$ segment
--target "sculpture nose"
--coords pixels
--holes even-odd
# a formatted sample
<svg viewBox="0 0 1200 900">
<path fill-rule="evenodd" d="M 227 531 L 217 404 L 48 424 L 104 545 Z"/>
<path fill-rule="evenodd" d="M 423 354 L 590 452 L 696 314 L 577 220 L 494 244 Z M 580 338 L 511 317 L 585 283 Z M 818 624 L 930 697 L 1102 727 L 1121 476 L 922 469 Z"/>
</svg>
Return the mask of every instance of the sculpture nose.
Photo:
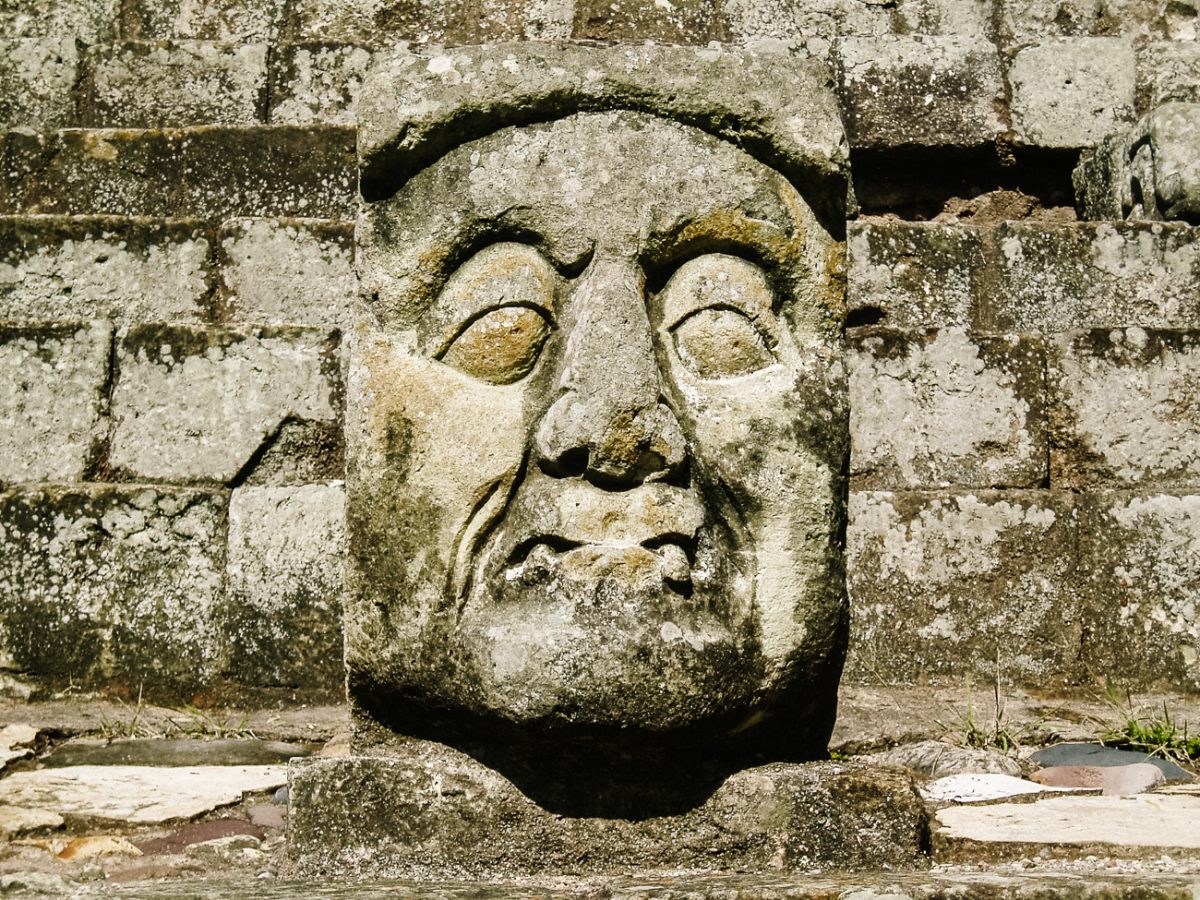
<svg viewBox="0 0 1200 900">
<path fill-rule="evenodd" d="M 686 457 L 685 436 L 678 420 L 663 399 L 640 271 L 627 261 L 596 259 L 583 275 L 566 311 L 567 337 L 557 384 L 558 396 L 539 421 L 533 444 L 537 463 L 544 472 L 559 477 L 583 477 L 601 487 L 617 489 L 668 478 L 682 469 Z"/>
</svg>

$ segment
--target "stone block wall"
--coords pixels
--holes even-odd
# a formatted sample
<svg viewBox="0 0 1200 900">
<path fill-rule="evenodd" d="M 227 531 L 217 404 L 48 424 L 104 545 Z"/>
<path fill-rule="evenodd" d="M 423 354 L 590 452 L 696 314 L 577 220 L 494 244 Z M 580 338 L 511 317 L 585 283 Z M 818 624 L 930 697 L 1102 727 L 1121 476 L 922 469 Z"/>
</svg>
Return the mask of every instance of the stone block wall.
<svg viewBox="0 0 1200 900">
<path fill-rule="evenodd" d="M 888 682 L 1003 677 L 1045 686 L 1108 677 L 1200 690 L 1200 559 L 1200 243 L 1189 225 L 1074 221 L 1069 174 L 1077 153 L 1164 100 L 1200 100 L 1200 6 L 1192 0 L 374 0 L 6 0 L 0 17 L 0 666 L 70 684 L 176 696 L 282 690 L 295 697 L 339 691 L 345 330 L 354 319 L 355 96 L 375 53 L 400 41 L 451 46 L 497 41 L 795 42 L 832 67 L 846 123 L 863 217 L 848 224 L 848 358 L 852 397 L 851 519 L 847 538 L 853 629 L 848 678 Z M 988 206 L 990 191 L 1035 183 L 1038 202 Z"/>
</svg>

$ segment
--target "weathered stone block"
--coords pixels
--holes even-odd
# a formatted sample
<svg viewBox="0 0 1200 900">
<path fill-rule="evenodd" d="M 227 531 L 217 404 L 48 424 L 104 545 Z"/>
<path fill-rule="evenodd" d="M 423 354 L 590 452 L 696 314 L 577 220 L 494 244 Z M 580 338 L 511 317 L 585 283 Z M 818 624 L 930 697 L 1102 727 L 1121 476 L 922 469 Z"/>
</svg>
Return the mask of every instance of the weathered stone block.
<svg viewBox="0 0 1200 900">
<path fill-rule="evenodd" d="M 225 316 L 235 321 L 333 326 L 348 329 L 354 321 L 354 306 L 357 300 L 357 284 L 354 271 L 354 225 L 320 220 L 288 219 L 283 220 L 241 219 L 224 223 L 219 234 L 221 292 Z"/>
<path fill-rule="evenodd" d="M 322 452 L 329 433 L 340 424 L 340 362 L 337 337 L 324 332 L 282 327 L 245 330 L 203 330 L 184 326 L 146 325 L 129 329 L 118 338 L 117 375 L 112 401 L 113 433 L 108 465 L 118 473 L 137 479 L 232 481 L 249 470 L 285 432 L 284 424 L 304 424 L 326 440 L 314 437 L 316 452 Z"/>
<path fill-rule="evenodd" d="M 0 147 L 7 164 L 0 178 L 0 213 L 54 213 L 205 217 L 274 216 L 353 217 L 355 208 L 354 130 L 340 126 L 209 127 L 165 130 L 71 130 L 39 135 L 10 130 L 0 135 Z"/>
<path fill-rule="evenodd" d="M 232 493 L 229 511 L 228 590 L 223 631 L 227 641 L 226 660 L 227 675 L 236 682 L 338 692 L 343 682 L 341 611 L 344 541 L 344 492 L 340 483 L 276 487 L 240 487 Z"/>
<path fill-rule="evenodd" d="M 115 38 L 120 0 L 73 0 L 66 2 L 59 0 L 8 0 L 0 5 L 0 34 L 10 38 L 36 37 L 75 38 L 87 45 Z"/>
<path fill-rule="evenodd" d="M 225 495 L 208 491 L 91 485 L 72 488 L 57 486 L 0 493 L 0 642 L 13 662 L 23 670 L 65 684 L 119 687 L 136 694 L 143 684 L 160 697 L 166 692 L 189 698 L 196 687 L 215 674 L 220 640 L 218 610 L 221 602 L 224 561 Z"/>
<path fill-rule="evenodd" d="M 839 36 L 861 36 L 887 34 L 892 31 L 893 10 L 883 5 L 850 0 L 726 0 L 722 6 L 732 40 L 745 43 L 766 39 L 800 42 L 809 39 L 816 39 L 827 44 Z"/>
<path fill-rule="evenodd" d="M 74 37 L 42 37 L 38 38 L 0 38 L 0 125 L 7 127 L 25 127 L 35 129 L 54 129 L 74 124 L 75 106 L 73 91 L 77 75 L 78 53 Z"/>
<path fill-rule="evenodd" d="M 254 42 L 270 42 L 276 39 L 285 14 L 285 0 L 128 0 L 122 4 L 121 17 L 122 37 L 135 40 L 162 40 L 166 39 L 211 40 L 233 43 Z"/>
<path fill-rule="evenodd" d="M 178 127 L 203 124 L 248 125 L 259 121 L 265 108 L 267 81 L 267 45 L 260 43 L 229 45 L 203 41 L 155 42 L 130 42 L 93 48 L 87 58 L 86 75 L 81 98 L 81 121 L 87 126 L 137 128 L 165 126 Z"/>
<path fill-rule="evenodd" d="M 56 324 L 0 327 L 0 464 L 0 483 L 82 480 L 101 435 L 101 409 L 107 386 L 111 335 L 110 329 L 102 323 Z"/>
<path fill-rule="evenodd" d="M 842 107 L 850 145 L 856 148 L 893 148 L 913 145 L 971 147 L 992 143 L 1006 128 L 1000 112 L 1004 96 L 999 57 L 993 45 L 971 37 L 891 36 L 844 39 L 839 46 Z"/>
<path fill-rule="evenodd" d="M 195 221 L 78 217 L 0 217 L 0 318 L 36 320 L 69 320 L 101 318 L 125 324 L 149 321 L 198 321 L 211 314 L 214 291 L 213 262 L 214 237 L 209 226 Z"/>
<path fill-rule="evenodd" d="M 1122 326 L 1136 323 L 1148 328 L 1200 327 L 1200 229 L 1180 224 L 1102 222 L 1055 225 L 1012 222 L 996 229 L 989 256 L 995 269 L 994 286 L 980 298 L 979 326 L 989 330 L 1057 332 L 1082 328 Z"/>
<path fill-rule="evenodd" d="M 572 38 L 586 40 L 631 41 L 651 40 L 677 44 L 704 44 L 711 40 L 727 40 L 727 30 L 718 5 L 704 0 L 675 0 L 669 3 L 648 2 L 644 0 L 576 0 Z"/>
<path fill-rule="evenodd" d="M 529 40 L 564 41 L 570 38 L 575 10 L 575 0 L 480 0 L 479 21 L 481 40 Z"/>
<path fill-rule="evenodd" d="M 974 38 L 980 41 L 989 39 L 992 34 L 993 3 L 988 0 L 900 0 L 894 11 L 894 29 L 900 34 L 960 35 Z"/>
<path fill-rule="evenodd" d="M 1135 59 L 1132 44 L 1123 38 L 1082 37 L 1061 39 L 1023 48 L 1015 55 L 1009 71 L 1012 99 L 1013 128 L 1019 143 L 1035 147 L 1072 148 L 1093 146 L 1118 125 L 1133 121 L 1135 99 Z"/>
<path fill-rule="evenodd" d="M 874 488 L 1038 486 L 1046 476 L 1044 348 L 1040 338 L 1017 335 L 974 337 L 959 329 L 910 333 L 888 329 L 864 329 L 853 338 L 848 355 L 851 410 L 851 473 L 853 486 Z"/>
<path fill-rule="evenodd" d="M 397 2 L 381 3 L 377 0 L 297 0 L 292 6 L 284 30 L 284 37 L 287 41 L 348 43 L 369 46 L 392 46 L 399 42 L 454 44 L 475 43 L 481 40 L 477 4 L 468 0 L 401 0 Z"/>
<path fill-rule="evenodd" d="M 1200 102 L 1200 43 L 1193 41 L 1168 41 L 1151 43 L 1138 48 L 1136 56 L 1137 68 L 1137 109 L 1139 113 L 1145 113 L 1164 103 L 1173 102 Z"/>
<path fill-rule="evenodd" d="M 778 764 L 746 769 L 708 787 L 713 793 L 689 811 L 638 819 L 588 817 L 547 811 L 522 794 L 511 781 L 468 757 L 437 744 L 410 744 L 397 756 L 295 761 L 289 771 L 289 851 L 302 873 L 427 878 L 491 877 L 510 874 L 621 873 L 632 871 L 849 870 L 920 865 L 926 813 L 909 775 L 895 768 L 843 763 Z"/>
<path fill-rule="evenodd" d="M 1200 487 L 1200 416 L 1197 405 L 1200 394 L 1200 332 L 1144 329 L 1136 326 L 1122 329 L 1099 329 L 1066 333 L 1057 337 L 1051 346 L 1049 374 L 1053 401 L 1052 413 L 1051 480 L 1057 487 L 1115 486 Z"/>
<path fill-rule="evenodd" d="M 1193 39 L 1197 36 L 1196 25 L 1197 7 L 1194 0 L 1052 0 L 998 0 L 1000 40 L 1009 45 L 1017 45 L 1056 36 L 1120 36 L 1142 40 L 1149 38 Z"/>
<path fill-rule="evenodd" d="M 1200 617 L 1197 612 L 1200 595 L 1200 496 L 1147 493 L 1103 492 L 1084 496 L 1080 510 L 1080 592 L 1085 596 L 1086 624 L 1083 634 L 1082 657 L 1089 672 L 1098 682 L 1109 676 L 1116 682 L 1134 687 L 1167 686 L 1192 692 L 1200 688 Z"/>
<path fill-rule="evenodd" d="M 371 62 L 371 51 L 360 46 L 303 44 L 284 47 L 274 77 L 269 121 L 274 123 L 303 125 L 315 122 L 335 124 L 353 124 L 355 120 L 354 103 Z"/>
<path fill-rule="evenodd" d="M 1078 667 L 1081 620 L 1072 581 L 1075 576 L 1075 514 L 1072 494 L 1046 491 L 987 491 L 970 493 L 918 492 L 852 492 L 847 542 L 848 585 L 851 601 L 851 635 L 846 678 L 890 682 L 934 682 L 976 675 L 991 681 L 1000 667 L 1001 677 L 1045 686 L 1047 679 L 1069 677 Z"/>
<path fill-rule="evenodd" d="M 879 325 L 913 329 L 967 326 L 971 325 L 976 284 L 983 261 L 982 244 L 978 228 L 926 223 L 889 222 L 885 223 L 851 222 L 848 226 L 847 308 L 849 325 Z"/>
</svg>

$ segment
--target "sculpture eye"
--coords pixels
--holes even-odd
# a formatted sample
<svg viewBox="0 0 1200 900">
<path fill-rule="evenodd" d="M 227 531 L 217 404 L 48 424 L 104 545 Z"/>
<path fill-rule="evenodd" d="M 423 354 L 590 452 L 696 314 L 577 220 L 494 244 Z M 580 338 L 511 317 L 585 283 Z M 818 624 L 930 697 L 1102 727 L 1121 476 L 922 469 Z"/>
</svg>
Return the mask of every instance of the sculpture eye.
<svg viewBox="0 0 1200 900">
<path fill-rule="evenodd" d="M 733 308 L 710 307 L 696 311 L 677 324 L 672 331 L 676 349 L 681 359 L 698 376 L 705 379 L 716 379 L 742 376 L 766 367 L 775 361 L 774 356 L 766 346 L 759 331 L 745 314 Z"/>
<path fill-rule="evenodd" d="M 531 371 L 550 332 L 550 325 L 541 311 L 529 306 L 507 306 L 486 311 L 465 325 L 443 353 L 441 361 L 466 374 L 492 384 L 505 385 L 521 379 Z"/>
</svg>

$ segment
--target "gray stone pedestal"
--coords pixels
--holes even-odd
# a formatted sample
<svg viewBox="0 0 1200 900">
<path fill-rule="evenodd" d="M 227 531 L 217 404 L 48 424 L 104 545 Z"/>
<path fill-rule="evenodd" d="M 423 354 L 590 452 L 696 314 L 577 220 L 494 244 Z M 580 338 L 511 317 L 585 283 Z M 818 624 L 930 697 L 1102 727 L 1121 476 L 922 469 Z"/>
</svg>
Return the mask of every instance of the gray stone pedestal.
<svg viewBox="0 0 1200 900">
<path fill-rule="evenodd" d="M 547 810 L 526 797 L 511 781 L 467 756 L 437 743 L 417 742 L 391 755 L 293 761 L 290 773 L 289 851 L 297 874 L 411 878 L 471 878 L 547 874 L 610 874 L 672 872 L 854 870 L 922 866 L 928 834 L 927 814 L 909 776 L 899 770 L 833 762 L 767 765 L 736 772 L 696 807 L 675 814 L 639 819 L 565 816 Z"/>
</svg>

